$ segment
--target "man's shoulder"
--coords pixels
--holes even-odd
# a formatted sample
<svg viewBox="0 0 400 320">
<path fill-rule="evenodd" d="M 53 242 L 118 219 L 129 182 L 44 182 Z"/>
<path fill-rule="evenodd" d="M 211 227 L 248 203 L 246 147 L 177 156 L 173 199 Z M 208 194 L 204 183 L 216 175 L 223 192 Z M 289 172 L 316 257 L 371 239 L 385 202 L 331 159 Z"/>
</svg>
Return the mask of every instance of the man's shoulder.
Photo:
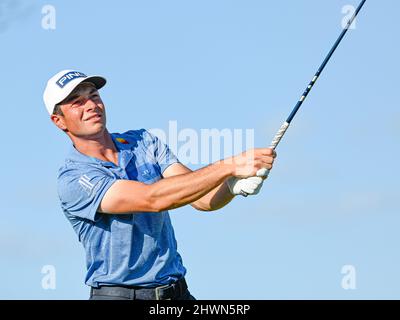
<svg viewBox="0 0 400 320">
<path fill-rule="evenodd" d="M 140 129 L 130 130 L 129 130 L 122 133 L 116 132 L 112 133 L 112 135 L 116 141 L 117 141 L 122 144 L 128 145 L 128 144 L 132 147 L 134 147 L 140 144 L 143 144 L 144 146 L 148 146 L 155 143 L 156 139 L 157 139 L 155 135 L 148 130 L 143 128 Z"/>
<path fill-rule="evenodd" d="M 92 175 L 97 174 L 108 174 L 108 171 L 104 168 L 98 165 L 91 163 L 84 163 L 71 161 L 70 159 L 66 159 L 63 165 L 59 168 L 57 178 L 58 181 L 63 180 L 69 178 L 74 178 L 90 174 Z"/>
<path fill-rule="evenodd" d="M 88 195 L 92 194 L 93 189 L 97 186 L 106 185 L 116 180 L 116 176 L 106 168 L 92 164 L 76 163 L 68 161 L 58 170 L 57 182 L 57 186 L 59 197 L 63 199 L 77 199 L 82 198 L 82 194 L 84 193 Z"/>
<path fill-rule="evenodd" d="M 130 130 L 120 133 L 118 132 L 112 133 L 112 135 L 117 136 L 125 136 L 137 139 L 140 139 L 148 135 L 148 130 L 142 128 L 140 129 L 134 129 Z"/>
<path fill-rule="evenodd" d="M 129 137 L 137 140 L 153 138 L 153 134 L 147 129 L 143 128 L 139 129 L 135 129 L 126 131 L 122 133 L 113 133 L 114 136 L 125 136 L 129 138 Z"/>
</svg>

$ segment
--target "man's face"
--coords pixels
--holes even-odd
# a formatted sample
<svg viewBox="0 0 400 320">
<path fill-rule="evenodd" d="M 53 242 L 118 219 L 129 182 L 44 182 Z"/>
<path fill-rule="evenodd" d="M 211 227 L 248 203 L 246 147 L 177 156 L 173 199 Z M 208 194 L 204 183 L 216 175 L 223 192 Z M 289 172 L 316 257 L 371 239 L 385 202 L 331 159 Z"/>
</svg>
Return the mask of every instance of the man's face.
<svg viewBox="0 0 400 320">
<path fill-rule="evenodd" d="M 51 117 L 54 123 L 61 129 L 67 132 L 68 135 L 90 138 L 102 134 L 106 126 L 106 119 L 105 108 L 97 90 L 93 84 L 89 83 L 82 83 L 74 90 L 66 100 L 62 102 L 61 107 L 64 116 L 58 115 L 52 115 Z"/>
</svg>

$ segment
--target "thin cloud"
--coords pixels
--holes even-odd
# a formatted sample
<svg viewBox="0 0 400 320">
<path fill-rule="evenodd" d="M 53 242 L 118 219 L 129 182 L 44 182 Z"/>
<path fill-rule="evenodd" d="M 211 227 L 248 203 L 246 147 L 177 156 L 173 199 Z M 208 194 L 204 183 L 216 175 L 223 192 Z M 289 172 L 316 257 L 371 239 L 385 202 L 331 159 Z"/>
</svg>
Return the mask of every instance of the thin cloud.
<svg viewBox="0 0 400 320">
<path fill-rule="evenodd" d="M 37 10 L 37 5 L 33 4 L 28 4 L 20 0 L 2 0 L 0 3 L 0 34 L 4 33 L 8 30 L 14 25 L 18 24 L 26 20 L 30 16 Z"/>
</svg>

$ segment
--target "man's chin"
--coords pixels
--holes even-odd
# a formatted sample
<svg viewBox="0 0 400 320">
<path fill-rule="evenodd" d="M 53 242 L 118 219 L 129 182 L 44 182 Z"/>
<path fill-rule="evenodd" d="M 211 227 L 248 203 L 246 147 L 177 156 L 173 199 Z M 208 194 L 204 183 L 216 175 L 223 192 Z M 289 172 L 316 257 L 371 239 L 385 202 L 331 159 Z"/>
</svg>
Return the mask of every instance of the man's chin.
<svg viewBox="0 0 400 320">
<path fill-rule="evenodd" d="M 95 139 L 104 137 L 104 133 L 107 131 L 106 127 L 103 125 L 100 126 L 95 126 L 99 128 L 93 128 L 92 130 L 76 135 L 78 137 L 84 139 Z"/>
</svg>

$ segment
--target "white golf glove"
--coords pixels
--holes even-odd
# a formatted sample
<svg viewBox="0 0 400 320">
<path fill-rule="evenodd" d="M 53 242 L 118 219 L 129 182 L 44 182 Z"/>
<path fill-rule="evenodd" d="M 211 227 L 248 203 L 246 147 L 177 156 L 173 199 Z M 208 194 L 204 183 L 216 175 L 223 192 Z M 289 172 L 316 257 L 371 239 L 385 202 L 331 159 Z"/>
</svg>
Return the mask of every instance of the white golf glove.
<svg viewBox="0 0 400 320">
<path fill-rule="evenodd" d="M 254 195 L 258 194 L 263 184 L 264 179 L 261 177 L 268 177 L 269 169 L 259 169 L 256 177 L 240 178 L 232 177 L 227 180 L 227 183 L 231 193 L 234 195 L 239 195 L 245 193 L 249 195 Z"/>
</svg>

